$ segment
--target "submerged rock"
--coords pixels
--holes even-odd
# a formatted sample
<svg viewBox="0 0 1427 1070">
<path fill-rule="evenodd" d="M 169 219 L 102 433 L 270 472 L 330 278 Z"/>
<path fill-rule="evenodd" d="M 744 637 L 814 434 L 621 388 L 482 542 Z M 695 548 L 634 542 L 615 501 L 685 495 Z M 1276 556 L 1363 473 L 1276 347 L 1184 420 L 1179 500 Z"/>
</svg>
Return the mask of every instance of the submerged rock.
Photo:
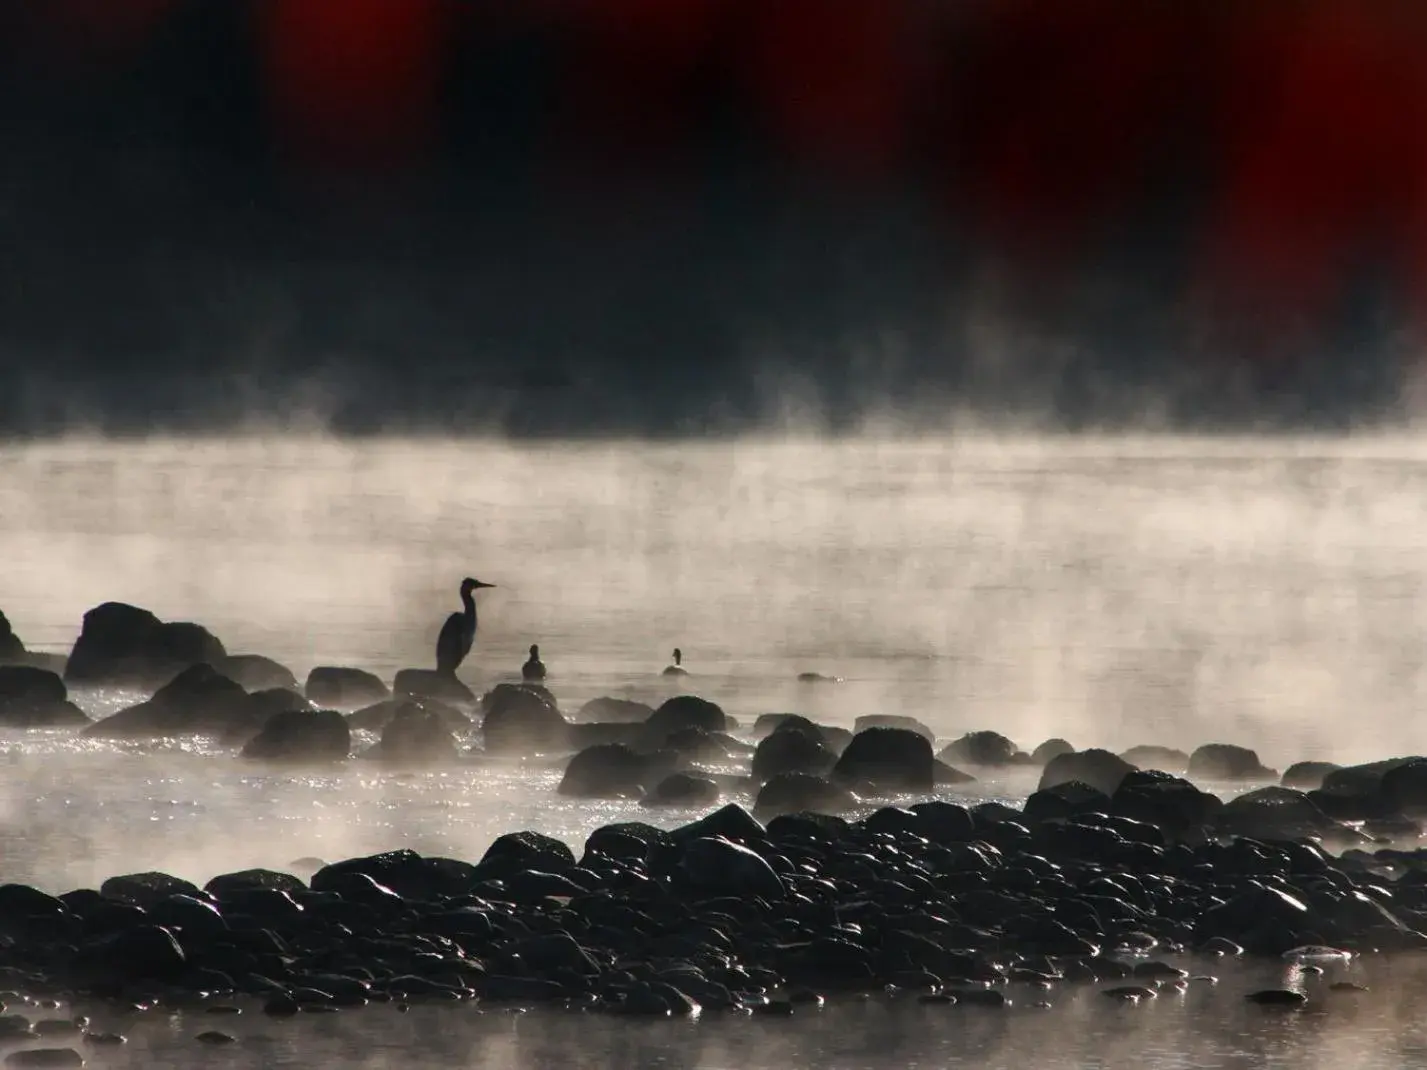
<svg viewBox="0 0 1427 1070">
<path fill-rule="evenodd" d="M 445 720 L 440 714 L 413 702 L 403 702 L 393 717 L 384 724 L 378 744 L 362 756 L 391 764 L 405 766 L 421 766 L 453 762 L 459 758 L 460 751 L 455 737 Z"/>
<path fill-rule="evenodd" d="M 340 712 L 331 710 L 298 710 L 277 713 L 269 717 L 258 734 L 246 743 L 240 754 L 245 758 L 273 762 L 296 763 L 327 763 L 344 761 L 351 751 L 351 737 L 347 722 Z"/>
<path fill-rule="evenodd" d="M 356 668 L 333 666 L 317 666 L 310 671 L 304 689 L 306 697 L 317 706 L 324 708 L 353 709 L 384 701 L 392 696 L 384 682 L 372 673 Z"/>
</svg>

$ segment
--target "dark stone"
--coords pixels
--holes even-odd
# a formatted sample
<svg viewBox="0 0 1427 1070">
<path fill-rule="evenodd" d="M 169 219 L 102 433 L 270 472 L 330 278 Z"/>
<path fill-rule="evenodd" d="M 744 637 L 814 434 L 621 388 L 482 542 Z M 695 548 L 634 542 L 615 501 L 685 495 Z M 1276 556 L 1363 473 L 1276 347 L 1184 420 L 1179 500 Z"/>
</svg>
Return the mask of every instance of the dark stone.
<svg viewBox="0 0 1427 1070">
<path fill-rule="evenodd" d="M 705 837 L 719 837 L 748 846 L 767 843 L 766 830 L 759 821 L 737 804 L 728 804 L 699 819 L 668 832 L 670 839 L 678 843 L 685 843 L 693 839 Z"/>
<path fill-rule="evenodd" d="M 392 687 L 393 696 L 401 698 L 433 699 L 451 705 L 474 704 L 477 697 L 467 686 L 452 674 L 426 669 L 407 668 L 397 672 Z"/>
<path fill-rule="evenodd" d="M 599 697 L 586 702 L 575 716 L 576 723 L 602 722 L 626 724 L 644 724 L 653 712 L 653 708 L 644 703 L 631 700 L 611 697 Z"/>
<path fill-rule="evenodd" d="M 289 668 L 270 658 L 254 654 L 230 655 L 213 666 L 222 674 L 233 680 L 249 692 L 277 689 L 294 692 L 299 690 L 298 680 Z"/>
<path fill-rule="evenodd" d="M 221 902 L 228 895 L 240 889 L 266 889 L 289 893 L 299 893 L 306 890 L 307 886 L 301 879 L 291 874 L 267 869 L 252 869 L 214 876 L 203 889 Z"/>
<path fill-rule="evenodd" d="M 686 773 L 674 773 L 661 780 L 641 801 L 641 806 L 648 807 L 673 806 L 706 806 L 717 802 L 720 794 L 718 785 L 710 779 Z"/>
<path fill-rule="evenodd" d="M 891 727 L 871 727 L 857 732 L 839 758 L 832 771 L 832 779 L 851 787 L 867 784 L 874 785 L 877 790 L 914 792 L 931 790 L 934 785 L 933 755 L 930 741 L 923 735 L 910 729 Z"/>
<path fill-rule="evenodd" d="M 966 734 L 946 746 L 938 755 L 941 760 L 954 765 L 967 764 L 976 766 L 997 767 L 1013 764 L 1017 751 L 1015 744 L 1008 738 L 993 731 L 983 730 Z"/>
<path fill-rule="evenodd" d="M 831 813 L 844 813 L 856 807 L 860 801 L 851 792 L 819 776 L 797 772 L 776 774 L 759 789 L 753 811 L 760 816 L 770 816 L 808 811 Z"/>
<path fill-rule="evenodd" d="M 1216 826 L 1223 833 L 1262 839 L 1267 838 L 1297 839 L 1320 836 L 1331 830 L 1335 823 L 1303 792 L 1277 786 L 1268 786 L 1238 796 L 1223 804 L 1217 816 Z"/>
<path fill-rule="evenodd" d="M 481 699 L 483 713 L 482 728 L 485 750 L 492 754 L 531 754 L 565 750 L 569 744 L 569 726 L 546 689 L 537 684 L 499 684 Z"/>
<path fill-rule="evenodd" d="M 393 717 L 383 726 L 378 744 L 362 756 L 393 765 L 418 766 L 455 762 L 459 757 L 459 749 L 455 737 L 440 714 L 426 709 L 413 702 L 404 702 Z"/>
<path fill-rule="evenodd" d="M 622 743 L 589 746 L 571 758 L 557 790 L 561 795 L 590 798 L 625 798 L 643 796 L 647 785 L 672 772 L 679 758 L 672 752 L 660 752 L 653 755 L 640 754 Z"/>
<path fill-rule="evenodd" d="M 924 736 L 930 744 L 935 741 L 935 735 L 929 727 L 916 718 L 903 715 L 879 714 L 856 716 L 853 730 L 854 736 L 870 728 L 892 728 L 910 731 Z"/>
<path fill-rule="evenodd" d="M 481 860 L 482 867 L 489 863 L 521 869 L 537 868 L 548 871 L 555 872 L 575 866 L 575 859 L 569 847 L 558 839 L 530 831 L 503 834 L 493 842 Z"/>
<path fill-rule="evenodd" d="M 1066 740 L 1057 737 L 1045 741 L 1035 748 L 1031 755 L 1033 763 L 1043 767 L 1053 758 L 1063 754 L 1074 753 L 1075 748 Z"/>
<path fill-rule="evenodd" d="M 1175 748 L 1156 745 L 1139 745 L 1122 752 L 1121 757 L 1128 763 L 1142 769 L 1154 769 L 1179 774 L 1185 773 L 1189 765 L 1190 756 L 1184 752 Z"/>
<path fill-rule="evenodd" d="M 1065 819 L 1084 813 L 1109 811 L 1110 797 L 1093 787 L 1078 781 L 1067 781 L 1032 793 L 1027 799 L 1022 811 L 1026 821 L 1031 823 L 1054 819 Z"/>
<path fill-rule="evenodd" d="M 306 697 L 318 707 L 350 710 L 381 702 L 391 697 L 390 691 L 384 682 L 372 673 L 356 668 L 332 666 L 319 666 L 312 669 L 307 678 L 304 689 Z"/>
<path fill-rule="evenodd" d="M 11 624 L 4 613 L 0 610 L 0 664 L 19 662 L 23 661 L 26 653 L 24 644 L 14 632 Z"/>
<path fill-rule="evenodd" d="M 90 984 L 121 983 L 132 981 L 175 981 L 185 973 L 188 965 L 186 957 L 178 941 L 168 929 L 152 925 L 139 925 L 87 943 L 78 949 L 75 965 L 76 974 Z"/>
<path fill-rule="evenodd" d="M 933 780 L 936 788 L 958 786 L 976 782 L 977 778 L 972 775 L 954 767 L 939 759 L 933 759 Z"/>
<path fill-rule="evenodd" d="M 82 629 L 66 664 L 65 681 L 72 685 L 130 686 L 149 689 L 160 686 L 191 665 L 219 665 L 228 657 L 220 641 L 200 625 L 189 623 L 165 623 L 148 611 L 127 604 L 111 602 L 93 608 L 84 614 Z"/>
<path fill-rule="evenodd" d="M 1158 770 L 1135 770 L 1126 774 L 1112 797 L 1110 813 L 1148 823 L 1158 828 L 1168 837 L 1175 840 L 1192 837 L 1215 819 L 1222 806 L 1220 798 L 1198 788 L 1189 781 Z"/>
<path fill-rule="evenodd" d="M 72 727 L 89 724 L 89 718 L 76 706 L 68 700 L 67 689 L 62 678 L 56 673 L 29 665 L 0 665 L 0 725 L 18 728 Z"/>
<path fill-rule="evenodd" d="M 203 893 L 191 882 L 160 872 L 145 872 L 111 877 L 104 881 L 99 890 L 101 895 L 145 907 L 173 895 L 187 895 L 196 898 L 202 897 Z"/>
<path fill-rule="evenodd" d="M 1048 762 L 1042 773 L 1038 786 L 1041 790 L 1070 781 L 1079 781 L 1112 796 L 1125 776 L 1134 770 L 1133 766 L 1111 752 L 1096 747 L 1083 751 L 1061 755 Z"/>
<path fill-rule="evenodd" d="M 765 781 L 779 774 L 798 773 L 819 776 L 826 775 L 836 763 L 838 755 L 824 742 L 813 725 L 813 731 L 786 722 L 759 741 L 752 760 L 752 772 L 755 777 Z"/>
<path fill-rule="evenodd" d="M 279 712 L 268 718 L 259 732 L 242 748 L 241 756 L 248 759 L 286 763 L 327 763 L 344 761 L 350 753 L 351 737 L 347 722 L 340 712 L 329 710 L 299 711 Z"/>
<path fill-rule="evenodd" d="M 1384 772 L 1381 779 L 1381 790 L 1384 797 L 1400 811 L 1411 816 L 1427 815 L 1427 758 L 1414 758 L 1401 762 Z"/>
<path fill-rule="evenodd" d="M 914 804 L 911 809 L 918 817 L 917 834 L 933 843 L 944 845 L 969 841 L 975 837 L 975 822 L 970 811 L 964 806 L 940 800 L 929 800 Z"/>
<path fill-rule="evenodd" d="M 448 730 L 454 733 L 463 733 L 469 731 L 473 724 L 472 719 L 453 706 L 435 699 L 392 698 L 366 706 L 347 714 L 348 725 L 353 729 L 380 733 L 403 708 L 414 707 L 439 717 Z"/>
<path fill-rule="evenodd" d="M 254 723 L 256 708 L 245 691 L 235 682 L 220 674 L 207 663 L 186 667 L 162 687 L 147 701 L 120 711 L 89 726 L 83 733 L 87 737 L 108 739 L 149 738 L 196 734 L 240 734 L 249 729 L 256 729 L 262 722 Z"/>
<path fill-rule="evenodd" d="M 684 844 L 680 859 L 681 874 L 693 892 L 706 896 L 758 897 L 768 901 L 782 901 L 786 895 L 786 890 L 779 876 L 760 855 L 747 847 L 720 837 L 702 837 L 693 839 Z"/>
<path fill-rule="evenodd" d="M 677 695 L 665 701 L 649 716 L 645 723 L 647 738 L 652 746 L 661 746 L 672 733 L 689 728 L 699 728 L 709 732 L 727 732 L 731 727 L 722 709 L 716 704 L 693 695 Z"/>
<path fill-rule="evenodd" d="M 1232 780 L 1251 779 L 1256 780 L 1277 779 L 1278 773 L 1262 765 L 1256 753 L 1250 749 L 1229 744 L 1213 743 L 1200 746 L 1190 756 L 1187 775 L 1192 779 L 1209 779 Z"/>
<path fill-rule="evenodd" d="M 1321 761 L 1304 761 L 1292 764 L 1284 771 L 1281 781 L 1281 786 L 1306 791 L 1320 788 L 1326 776 L 1343 767 L 1334 763 Z"/>
</svg>

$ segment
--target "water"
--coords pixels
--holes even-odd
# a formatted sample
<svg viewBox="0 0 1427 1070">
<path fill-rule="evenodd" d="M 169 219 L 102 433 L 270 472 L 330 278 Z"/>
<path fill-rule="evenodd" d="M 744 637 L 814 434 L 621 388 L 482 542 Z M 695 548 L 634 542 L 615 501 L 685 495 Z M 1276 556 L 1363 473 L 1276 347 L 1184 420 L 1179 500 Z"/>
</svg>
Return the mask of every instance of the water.
<svg viewBox="0 0 1427 1070">
<path fill-rule="evenodd" d="M 689 689 L 717 700 L 747 725 L 760 711 L 797 710 L 836 724 L 870 712 L 912 713 L 945 737 L 991 726 L 1028 748 L 1054 734 L 1087 745 L 1244 743 L 1277 768 L 1302 758 L 1353 760 L 1427 750 L 1427 727 L 1416 716 L 1424 686 L 1427 445 L 1411 440 L 967 439 L 548 445 L 402 440 L 345 443 L 289 436 L 106 443 L 81 439 L 0 449 L 0 604 L 31 649 L 67 650 L 85 608 L 113 598 L 210 625 L 233 652 L 267 652 L 302 673 L 315 664 L 426 665 L 461 576 L 486 578 L 478 649 L 461 674 L 476 688 L 510 677 L 537 640 L 566 709 L 600 693 L 659 700 L 673 685 L 657 676 L 675 644 L 685 649 Z M 1231 968 L 1220 988 L 1147 1007 L 1118 1008 L 1094 993 L 1053 995 L 1053 1010 L 976 1011 L 860 1004 L 787 1020 L 640 1024 L 425 1009 L 401 1018 L 387 1008 L 314 1020 L 217 1022 L 244 1042 L 202 1054 L 219 1065 L 559 1065 L 888 1067 L 910 1065 L 1221 1066 L 1426 1064 L 1409 964 L 1358 963 L 1377 992 L 1298 1015 L 1266 1015 L 1239 998 L 1265 967 Z M 0 829 L 5 875 L 57 891 L 152 867 L 203 880 L 217 871 L 402 847 L 473 859 L 502 831 L 532 826 L 578 844 L 598 824 L 648 812 L 557 798 L 558 764 L 470 762 L 441 772 L 397 775 L 358 763 L 323 777 L 261 771 L 205 744 L 120 745 L 17 732 L 0 739 Z M 93 1056 L 94 1065 L 189 1065 L 203 1021 L 135 1025 L 133 1046 Z M 1032 781 L 1016 774 L 963 788 L 963 798 L 1022 799 Z M 93 691 L 75 697 L 97 715 L 137 696 Z M 837 685 L 798 685 L 803 670 L 841 676 Z"/>
</svg>

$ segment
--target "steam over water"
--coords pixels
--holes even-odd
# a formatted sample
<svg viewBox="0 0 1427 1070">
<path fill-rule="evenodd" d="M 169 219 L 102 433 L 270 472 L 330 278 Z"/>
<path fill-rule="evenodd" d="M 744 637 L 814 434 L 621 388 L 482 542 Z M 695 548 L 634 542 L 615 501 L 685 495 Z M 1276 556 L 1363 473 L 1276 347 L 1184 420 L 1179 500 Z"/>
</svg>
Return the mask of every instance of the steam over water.
<svg viewBox="0 0 1427 1070">
<path fill-rule="evenodd" d="M 874 712 L 914 714 L 944 738 L 993 727 L 1028 749 L 1051 735 L 1085 746 L 1249 744 L 1273 767 L 1310 757 L 1346 761 L 1427 751 L 1421 708 L 1427 640 L 1427 444 L 1415 440 L 1105 438 L 754 440 L 672 445 L 601 443 L 517 446 L 491 441 L 389 440 L 354 443 L 283 436 L 148 442 L 65 441 L 0 448 L 0 605 L 31 650 L 67 651 L 86 608 L 113 599 L 210 626 L 232 652 L 265 652 L 304 674 L 314 664 L 357 664 L 383 674 L 432 663 L 435 634 L 466 574 L 500 585 L 480 597 L 481 635 L 461 674 L 477 690 L 515 675 L 529 643 L 538 642 L 565 711 L 601 693 L 659 700 L 672 686 L 657 676 L 675 645 L 684 649 L 688 689 L 717 701 L 747 726 L 759 712 L 798 711 L 835 724 Z M 1094 990 L 1002 1016 L 869 1004 L 785 1022 L 735 1020 L 644 1026 L 579 1017 L 556 1021 L 430 1007 L 400 1019 L 389 1007 L 283 1025 L 245 1018 L 233 1029 L 246 1043 L 209 1056 L 225 1065 L 780 1066 L 875 1067 L 945 1065 L 1359 1066 L 1422 1065 L 1427 1035 L 1403 1024 L 1421 1014 L 1380 991 L 1418 983 L 1406 966 L 1356 966 L 1353 977 L 1379 988 L 1353 1012 L 1268 1018 L 1236 997 L 1270 979 L 1240 970 L 1216 991 L 1137 1010 L 1099 1004 Z M 145 868 L 201 880 L 223 870 L 403 847 L 476 859 L 499 833 L 530 826 L 579 844 L 595 826 L 649 812 L 557 798 L 558 765 L 480 765 L 424 774 L 390 774 L 356 761 L 335 775 L 297 776 L 258 769 L 204 745 L 130 746 L 13 732 L 0 745 L 0 877 L 57 891 Z M 142 1042 L 95 1065 L 191 1065 L 193 1023 L 149 1027 Z M 960 794 L 1020 800 L 1034 784 L 1015 773 Z M 95 691 L 75 696 L 92 714 L 113 711 L 139 696 Z M 804 670 L 842 677 L 838 685 L 798 685 Z"/>
</svg>

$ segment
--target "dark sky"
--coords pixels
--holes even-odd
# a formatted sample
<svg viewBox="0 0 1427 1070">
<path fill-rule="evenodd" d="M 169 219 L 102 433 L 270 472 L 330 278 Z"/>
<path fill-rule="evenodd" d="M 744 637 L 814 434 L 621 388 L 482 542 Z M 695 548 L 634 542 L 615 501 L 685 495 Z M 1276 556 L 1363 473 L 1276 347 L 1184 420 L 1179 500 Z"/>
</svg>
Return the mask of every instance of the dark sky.
<svg viewBox="0 0 1427 1070">
<path fill-rule="evenodd" d="M 1390 410 L 1402 382 L 1427 278 L 1427 12 L 1416 0 L 1242 0 L 1232 3 L 1058 0 L 524 0 L 519 4 L 436 0 L 0 0 L 0 360 L 22 387 L 0 394 L 0 425 L 23 432 L 94 420 L 116 429 L 194 426 L 315 407 L 343 428 L 500 426 L 513 432 L 699 432 L 757 424 L 795 395 L 838 424 L 885 405 L 926 417 L 963 403 L 993 414 L 1033 413 L 1072 423 L 1134 418 L 1150 406 L 1177 422 L 1342 422 Z"/>
</svg>

